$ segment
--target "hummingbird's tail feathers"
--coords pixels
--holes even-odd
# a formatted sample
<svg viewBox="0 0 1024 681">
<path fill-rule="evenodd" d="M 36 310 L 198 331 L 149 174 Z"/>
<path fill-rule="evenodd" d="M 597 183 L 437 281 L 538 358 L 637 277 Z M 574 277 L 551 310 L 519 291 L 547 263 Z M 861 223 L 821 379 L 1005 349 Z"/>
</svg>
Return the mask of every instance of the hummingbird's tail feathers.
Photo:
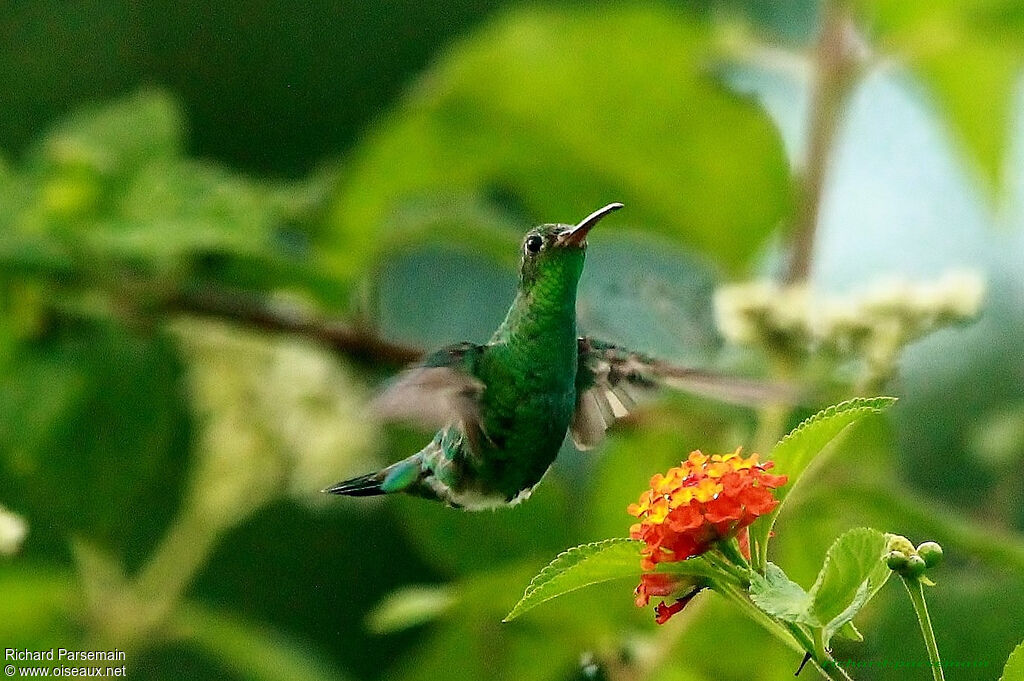
<svg viewBox="0 0 1024 681">
<path fill-rule="evenodd" d="M 383 477 L 380 472 L 360 476 L 339 482 L 334 485 L 323 490 L 326 493 L 348 496 L 373 496 L 387 493 L 382 488 Z"/>
<path fill-rule="evenodd" d="M 342 481 L 324 490 L 327 493 L 349 496 L 372 496 L 400 492 L 409 492 L 413 493 L 416 486 L 425 475 L 422 465 L 423 459 L 420 452 L 379 471 Z"/>
</svg>

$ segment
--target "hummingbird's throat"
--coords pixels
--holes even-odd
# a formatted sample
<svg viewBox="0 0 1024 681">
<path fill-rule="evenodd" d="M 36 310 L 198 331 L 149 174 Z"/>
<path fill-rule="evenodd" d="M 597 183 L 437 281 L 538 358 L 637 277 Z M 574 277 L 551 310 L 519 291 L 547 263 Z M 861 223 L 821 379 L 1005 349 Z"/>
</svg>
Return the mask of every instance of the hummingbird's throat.
<svg viewBox="0 0 1024 681">
<path fill-rule="evenodd" d="M 515 336 L 541 346 L 557 346 L 567 342 L 575 343 L 576 333 L 576 293 L 577 277 L 546 277 L 520 289 L 503 323 L 494 336 L 495 342 Z"/>
</svg>

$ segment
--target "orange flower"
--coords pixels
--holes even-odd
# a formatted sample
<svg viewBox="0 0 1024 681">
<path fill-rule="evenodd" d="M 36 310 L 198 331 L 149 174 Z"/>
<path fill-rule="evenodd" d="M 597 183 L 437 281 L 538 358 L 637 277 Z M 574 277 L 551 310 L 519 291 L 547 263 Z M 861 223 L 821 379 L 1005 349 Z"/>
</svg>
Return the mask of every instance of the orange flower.
<svg viewBox="0 0 1024 681">
<path fill-rule="evenodd" d="M 675 602 L 671 605 L 667 605 L 663 599 L 655 608 L 656 620 L 660 625 L 683 609 L 686 604 L 699 592 L 702 587 L 700 583 L 689 577 L 664 573 L 646 573 L 641 576 L 640 582 L 635 591 L 637 607 L 644 607 L 649 604 L 651 596 L 660 597 L 675 597 Z"/>
<path fill-rule="evenodd" d="M 631 526 L 630 537 L 645 542 L 641 562 L 642 570 L 653 570 L 659 562 L 676 562 L 705 553 L 715 542 L 738 536 L 742 553 L 749 558 L 749 536 L 746 528 L 758 517 L 771 512 L 778 504 L 771 491 L 787 483 L 787 477 L 766 473 L 774 465 L 770 462 L 759 463 L 757 454 L 743 459 L 738 449 L 732 454 L 707 456 L 698 451 L 692 452 L 686 460 L 663 475 L 655 474 L 650 481 L 650 489 L 643 492 L 636 504 L 631 504 L 626 510 L 641 521 Z M 642 575 L 635 592 L 637 607 L 647 606 L 652 596 L 679 596 L 671 606 L 662 601 L 655 609 L 657 624 L 663 624 L 684 607 L 699 589 L 687 578 L 670 574 L 649 572 Z"/>
<path fill-rule="evenodd" d="M 773 466 L 771 462 L 759 463 L 757 453 L 744 459 L 738 450 L 730 454 L 709 456 L 695 450 L 686 460 L 663 475 L 658 473 L 651 478 L 650 489 L 643 492 L 637 503 L 629 505 L 628 512 L 640 520 L 630 528 L 630 536 L 645 542 L 641 565 L 643 570 L 653 570 L 659 562 L 676 562 L 703 553 L 715 542 L 735 536 L 760 516 L 771 512 L 778 504 L 771 491 L 787 482 L 787 477 L 766 473 Z"/>
<path fill-rule="evenodd" d="M 666 597 L 671 596 L 675 593 L 683 593 L 695 589 L 693 580 L 684 576 L 659 573 L 646 573 L 641 576 L 640 584 L 635 589 L 637 607 L 645 607 L 649 602 L 651 597 Z"/>
<path fill-rule="evenodd" d="M 686 598 L 678 599 L 672 605 L 668 605 L 663 601 L 655 607 L 656 623 L 660 625 L 665 623 L 674 615 L 682 610 L 692 597 L 692 596 Z"/>
</svg>

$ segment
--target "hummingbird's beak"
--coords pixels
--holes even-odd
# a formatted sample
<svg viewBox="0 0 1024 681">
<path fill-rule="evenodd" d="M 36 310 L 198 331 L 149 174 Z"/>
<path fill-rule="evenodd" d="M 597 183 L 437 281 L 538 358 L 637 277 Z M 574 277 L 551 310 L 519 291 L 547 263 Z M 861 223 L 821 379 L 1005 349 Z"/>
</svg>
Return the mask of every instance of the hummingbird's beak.
<svg viewBox="0 0 1024 681">
<path fill-rule="evenodd" d="M 574 227 L 559 234 L 555 244 L 560 247 L 571 246 L 580 246 L 584 244 L 588 233 L 595 225 L 607 215 L 622 208 L 624 204 L 616 202 L 607 205 L 590 214 Z"/>
</svg>

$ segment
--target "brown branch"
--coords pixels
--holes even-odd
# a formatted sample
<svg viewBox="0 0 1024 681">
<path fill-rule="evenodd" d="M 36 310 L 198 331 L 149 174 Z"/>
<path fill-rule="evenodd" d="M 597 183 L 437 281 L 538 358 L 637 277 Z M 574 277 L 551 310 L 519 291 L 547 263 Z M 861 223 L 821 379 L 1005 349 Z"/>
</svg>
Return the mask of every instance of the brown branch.
<svg viewBox="0 0 1024 681">
<path fill-rule="evenodd" d="M 323 345 L 338 353 L 357 360 L 400 366 L 420 359 L 424 352 L 419 348 L 387 340 L 376 335 L 373 331 L 336 320 L 325 319 L 298 305 L 271 301 L 245 292 L 222 290 L 193 290 L 181 292 L 160 304 L 158 312 L 174 314 L 181 313 L 241 323 L 252 328 L 268 331 L 295 334 Z"/>
<path fill-rule="evenodd" d="M 295 334 L 320 344 L 339 354 L 359 361 L 395 366 L 401 366 L 421 359 L 424 353 L 421 348 L 383 338 L 367 327 L 324 317 L 314 310 L 299 303 L 275 300 L 262 293 L 195 283 L 183 285 L 176 282 L 172 285 L 140 278 L 132 274 L 90 271 L 80 266 L 28 274 L 48 279 L 55 295 L 45 311 L 55 320 L 77 320 L 95 316 L 99 308 L 93 303 L 83 306 L 74 304 L 85 291 L 97 291 L 106 302 L 105 312 L 127 321 L 151 323 L 166 315 L 183 314 L 229 321 L 263 331 Z"/>
<path fill-rule="evenodd" d="M 842 108 L 855 80 L 857 69 L 861 62 L 863 48 L 856 33 L 855 25 L 842 0 L 824 4 L 821 30 L 815 51 L 806 165 L 795 225 L 791 235 L 792 253 L 785 279 L 786 283 L 795 283 L 807 279 L 810 271 L 825 179 L 842 115 Z"/>
</svg>

